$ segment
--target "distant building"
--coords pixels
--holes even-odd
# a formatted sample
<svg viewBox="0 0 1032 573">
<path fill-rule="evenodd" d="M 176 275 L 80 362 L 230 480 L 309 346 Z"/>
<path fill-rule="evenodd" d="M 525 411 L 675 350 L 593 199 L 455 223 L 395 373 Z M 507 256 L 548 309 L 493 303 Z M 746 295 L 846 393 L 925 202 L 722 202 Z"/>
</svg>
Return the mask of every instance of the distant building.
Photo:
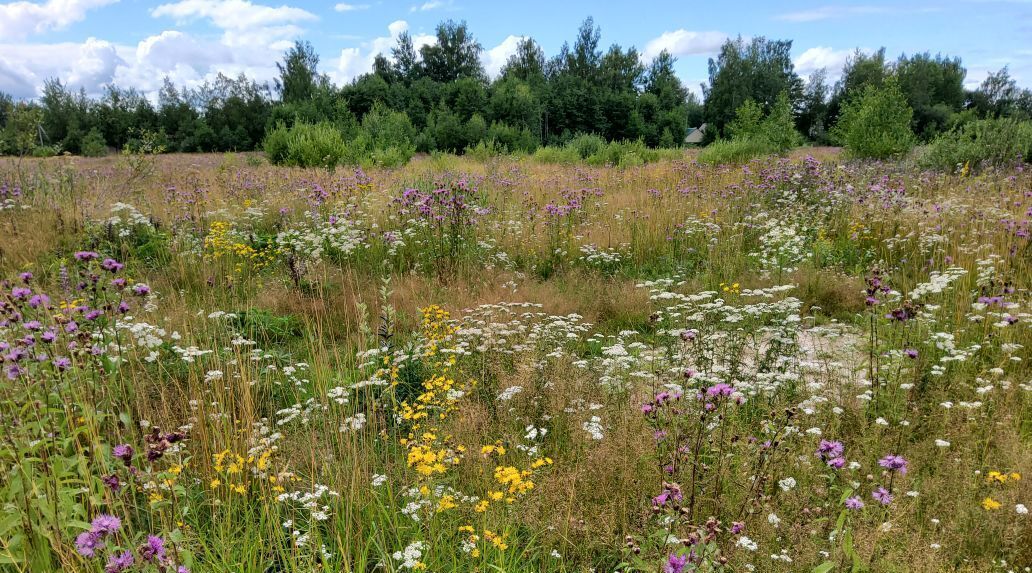
<svg viewBox="0 0 1032 573">
<path fill-rule="evenodd" d="M 687 144 L 701 144 L 704 138 L 707 125 L 708 124 L 704 123 L 696 128 L 690 128 L 685 138 L 684 142 Z"/>
</svg>

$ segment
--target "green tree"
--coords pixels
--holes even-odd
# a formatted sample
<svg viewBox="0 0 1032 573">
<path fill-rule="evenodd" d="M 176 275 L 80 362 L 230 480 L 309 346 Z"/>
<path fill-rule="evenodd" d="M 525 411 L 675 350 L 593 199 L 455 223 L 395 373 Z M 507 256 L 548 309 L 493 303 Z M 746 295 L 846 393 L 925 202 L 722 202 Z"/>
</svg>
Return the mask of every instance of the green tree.
<svg viewBox="0 0 1032 573">
<path fill-rule="evenodd" d="M 283 103 L 292 103 L 305 101 L 314 97 L 320 81 L 318 71 L 319 58 L 310 42 L 297 41 L 286 53 L 283 62 L 277 64 L 279 76 L 275 81 L 275 86 Z"/>
<path fill-rule="evenodd" d="M 861 94 L 845 103 L 833 133 L 852 156 L 864 158 L 888 158 L 906 153 L 913 147 L 915 138 L 911 128 L 913 112 L 895 78 L 890 77 L 883 82 L 882 86 L 868 85 Z"/>
<path fill-rule="evenodd" d="M 792 41 L 788 40 L 769 40 L 763 37 L 753 38 L 748 44 L 739 37 L 724 43 L 717 58 L 709 60 L 709 82 L 704 86 L 705 102 L 705 116 L 708 124 L 707 137 L 719 136 L 733 119 L 738 109 L 750 98 L 765 110 L 773 106 L 781 92 L 787 93 L 791 102 L 799 101 L 802 91 L 802 81 L 795 72 L 791 56 Z"/>
<path fill-rule="evenodd" d="M 481 46 L 470 33 L 465 22 L 457 23 L 449 20 L 438 24 L 436 31 L 436 43 L 422 46 L 419 51 L 422 58 L 422 66 L 427 76 L 435 81 L 445 83 L 464 78 L 471 78 L 486 82 L 486 76 L 480 60 Z"/>
</svg>

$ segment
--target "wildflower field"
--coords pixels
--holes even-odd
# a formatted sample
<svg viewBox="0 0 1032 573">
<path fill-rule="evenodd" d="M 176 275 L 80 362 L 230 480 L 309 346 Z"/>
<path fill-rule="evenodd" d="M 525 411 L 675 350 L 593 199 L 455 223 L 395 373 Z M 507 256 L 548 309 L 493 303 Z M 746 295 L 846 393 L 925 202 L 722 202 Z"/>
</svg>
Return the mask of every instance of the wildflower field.
<svg viewBox="0 0 1032 573">
<path fill-rule="evenodd" d="M 310 170 L 267 166 L 257 155 L 213 155 L 6 160 L 0 171 L 0 572 L 666 572 L 1010 572 L 1032 567 L 1032 353 L 1032 170 L 1026 165 L 942 174 L 901 162 L 857 163 L 820 149 L 817 157 L 767 158 L 737 167 L 702 165 L 691 156 L 624 168 L 539 163 L 530 159 L 422 157 L 397 170 Z"/>
</svg>

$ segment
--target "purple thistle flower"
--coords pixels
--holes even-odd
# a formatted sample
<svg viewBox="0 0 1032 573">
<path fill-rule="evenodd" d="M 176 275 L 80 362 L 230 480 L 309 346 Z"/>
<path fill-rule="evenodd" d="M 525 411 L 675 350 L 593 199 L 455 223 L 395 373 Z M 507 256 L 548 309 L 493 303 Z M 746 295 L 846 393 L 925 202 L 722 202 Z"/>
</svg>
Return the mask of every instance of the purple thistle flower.
<svg viewBox="0 0 1032 573">
<path fill-rule="evenodd" d="M 863 508 L 865 504 L 864 503 L 859 496 L 853 496 L 845 499 L 845 508 L 852 510 L 858 510 Z"/>
<path fill-rule="evenodd" d="M 730 396 L 734 391 L 733 387 L 725 383 L 718 383 L 713 386 L 707 389 L 706 393 L 708 397 L 726 396 Z"/>
<path fill-rule="evenodd" d="M 139 548 L 140 557 L 147 562 L 152 562 L 163 563 L 166 558 L 166 551 L 164 545 L 164 541 L 161 537 L 154 535 L 148 535 L 146 543 Z"/>
<path fill-rule="evenodd" d="M 93 260 L 99 258 L 99 254 L 95 252 L 89 251 L 79 251 L 74 254 L 74 258 L 79 261 L 86 261 Z"/>
<path fill-rule="evenodd" d="M 33 274 L 30 272 L 24 272 L 19 274 L 19 278 L 23 283 L 28 284 L 31 280 L 33 278 Z"/>
<path fill-rule="evenodd" d="M 121 527 L 121 522 L 119 518 L 108 514 L 100 514 L 91 522 L 91 531 L 101 535 L 107 535 L 116 533 Z"/>
<path fill-rule="evenodd" d="M 121 444 L 114 446 L 111 454 L 116 458 L 120 459 L 127 465 L 131 462 L 133 454 L 133 448 L 128 444 Z"/>
<path fill-rule="evenodd" d="M 683 572 L 688 561 L 688 556 L 686 555 L 670 554 L 664 567 L 664 573 L 681 573 Z"/>
<path fill-rule="evenodd" d="M 906 356 L 911 359 L 916 359 L 918 356 L 918 351 L 914 349 L 906 349 L 904 352 L 905 356 Z"/>
<path fill-rule="evenodd" d="M 131 567 L 134 563 L 134 557 L 130 551 L 127 550 L 119 554 L 113 554 L 109 559 L 105 568 L 105 573 L 119 573 Z"/>
<path fill-rule="evenodd" d="M 103 548 L 104 544 L 99 534 L 92 531 L 86 531 L 79 534 L 75 539 L 76 550 L 79 554 L 85 557 L 94 557 L 97 550 Z"/>
<path fill-rule="evenodd" d="M 891 471 L 898 471 L 901 475 L 905 475 L 907 471 L 908 462 L 901 456 L 894 454 L 889 454 L 882 458 L 878 463 L 881 467 L 885 468 Z"/>
<path fill-rule="evenodd" d="M 56 340 L 57 334 L 52 330 L 48 330 L 41 334 L 41 340 L 46 343 L 51 343 Z"/>
<path fill-rule="evenodd" d="M 56 356 L 53 361 L 53 365 L 60 371 L 64 371 L 69 369 L 72 364 L 70 359 L 66 357 L 62 356 Z"/>
<path fill-rule="evenodd" d="M 141 283 L 137 283 L 132 287 L 133 293 L 139 296 L 144 296 L 150 293 L 150 288 L 147 284 Z"/>
<path fill-rule="evenodd" d="M 11 292 L 12 297 L 19 300 L 23 299 L 27 299 L 32 293 L 31 289 L 24 287 L 14 287 Z"/>
<path fill-rule="evenodd" d="M 817 455 L 823 460 L 827 460 L 830 458 L 834 458 L 841 457 L 844 452 L 844 445 L 838 441 L 832 441 L 821 439 L 818 446 Z"/>
<path fill-rule="evenodd" d="M 117 493 L 121 488 L 121 483 L 119 477 L 115 474 L 110 474 L 102 477 L 102 481 L 108 488 Z"/>
<path fill-rule="evenodd" d="M 106 258 L 101 264 L 102 268 L 111 272 L 116 272 L 124 268 L 123 264 L 111 258 Z"/>
<path fill-rule="evenodd" d="M 872 492 L 872 497 L 877 501 L 883 505 L 888 505 L 892 503 L 893 497 L 890 492 L 883 487 L 884 486 L 880 486 Z"/>
<path fill-rule="evenodd" d="M 840 469 L 845 466 L 846 459 L 840 456 L 831 459 L 827 461 L 827 465 L 835 469 Z"/>
</svg>

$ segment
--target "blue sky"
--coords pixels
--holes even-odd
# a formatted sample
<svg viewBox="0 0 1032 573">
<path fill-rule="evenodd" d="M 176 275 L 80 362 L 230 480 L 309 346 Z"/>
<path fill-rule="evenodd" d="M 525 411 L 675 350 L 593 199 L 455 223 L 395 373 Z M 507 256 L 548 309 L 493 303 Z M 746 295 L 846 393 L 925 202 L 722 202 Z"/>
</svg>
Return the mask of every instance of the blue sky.
<svg viewBox="0 0 1032 573">
<path fill-rule="evenodd" d="M 797 70 L 803 75 L 824 66 L 834 80 L 847 56 L 856 48 L 869 51 L 885 45 L 890 56 L 926 51 L 960 56 L 968 70 L 967 85 L 977 85 L 988 72 L 1008 64 L 1021 85 L 1032 86 L 1032 0 L 942 0 L 938 2 L 799 2 L 747 1 L 731 3 L 684 1 L 591 2 L 527 0 L 501 3 L 466 0 L 430 0 L 396 1 L 356 0 L 346 3 L 293 0 L 174 0 L 149 2 L 141 0 L 48 0 L 0 3 L 0 89 L 19 97 L 33 97 L 45 79 L 52 76 L 96 94 L 108 83 L 135 87 L 153 95 L 166 74 L 178 84 L 196 86 L 220 72 L 271 81 L 281 52 L 296 39 L 310 40 L 321 56 L 321 70 L 341 84 L 368 70 L 375 54 L 389 50 L 398 34 L 407 30 L 418 43 L 431 41 L 435 24 L 444 19 L 465 20 L 484 48 L 483 60 L 489 72 L 496 72 L 522 36 L 533 36 L 550 56 L 574 36 L 581 21 L 590 14 L 602 29 L 602 44 L 634 45 L 648 57 L 665 48 L 678 56 L 678 73 L 694 92 L 705 79 L 707 63 L 725 37 L 737 35 L 792 39 Z"/>
</svg>

